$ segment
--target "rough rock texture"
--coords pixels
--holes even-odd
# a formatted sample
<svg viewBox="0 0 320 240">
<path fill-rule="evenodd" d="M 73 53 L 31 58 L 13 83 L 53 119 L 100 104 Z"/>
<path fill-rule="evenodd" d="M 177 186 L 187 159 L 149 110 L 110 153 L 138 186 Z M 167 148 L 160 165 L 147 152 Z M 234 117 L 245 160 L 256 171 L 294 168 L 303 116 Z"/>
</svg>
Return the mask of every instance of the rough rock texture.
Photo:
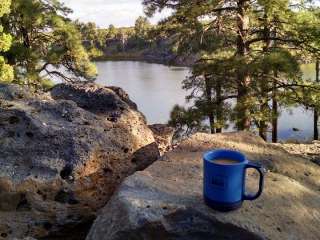
<svg viewBox="0 0 320 240">
<path fill-rule="evenodd" d="M 320 166 L 320 141 L 313 141 L 310 143 L 281 143 L 275 144 L 282 147 L 289 152 L 293 154 L 302 156 L 312 161 Z"/>
<path fill-rule="evenodd" d="M 217 135 L 197 134 L 183 142 L 174 150 L 166 154 L 161 161 L 158 161 L 145 170 L 127 178 L 106 206 L 100 213 L 89 233 L 87 240 L 119 240 L 142 239 L 146 240 L 159 239 L 167 240 L 226 239 L 273 239 L 286 239 L 297 240 L 304 239 L 313 240 L 320 239 L 320 170 L 319 166 L 298 156 L 290 154 L 280 147 L 265 143 L 260 138 L 248 133 L 230 133 Z M 202 201 L 202 153 L 208 149 L 225 148 L 242 150 L 251 160 L 262 162 L 269 170 L 266 177 L 264 194 L 257 200 L 252 202 L 245 202 L 242 208 L 234 212 L 226 213 L 221 213 L 208 208 Z M 253 191 L 257 184 L 257 174 L 253 171 L 249 171 L 247 177 L 249 190 Z"/>
<path fill-rule="evenodd" d="M 49 235 L 58 237 L 62 235 L 62 239 L 81 239 L 86 232 L 90 222 L 94 219 L 96 210 L 104 206 L 120 182 L 127 176 L 138 170 L 142 170 L 159 157 L 159 152 L 151 130 L 147 126 L 143 115 L 137 111 L 136 106 L 121 89 L 102 87 L 93 84 L 89 85 L 79 84 L 77 85 L 59 85 L 52 90 L 51 94 L 40 94 L 32 98 L 26 89 L 13 85 L 0 85 L 0 211 L 0 239 L 21 238 L 27 236 L 38 238 Z"/>
<path fill-rule="evenodd" d="M 162 155 L 172 149 L 172 144 L 174 133 L 174 129 L 165 124 L 152 124 L 154 125 L 149 125 L 149 127 L 152 131 L 154 135 L 156 142 L 157 142 L 160 153 Z"/>
</svg>

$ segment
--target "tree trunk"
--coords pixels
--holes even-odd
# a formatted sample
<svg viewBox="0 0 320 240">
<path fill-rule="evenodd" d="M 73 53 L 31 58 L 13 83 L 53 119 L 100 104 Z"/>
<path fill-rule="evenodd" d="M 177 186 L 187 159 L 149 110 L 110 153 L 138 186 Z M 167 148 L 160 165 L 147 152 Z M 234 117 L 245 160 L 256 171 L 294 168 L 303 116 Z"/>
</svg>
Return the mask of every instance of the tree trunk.
<svg viewBox="0 0 320 240">
<path fill-rule="evenodd" d="M 260 111 L 263 113 L 265 113 L 269 111 L 268 98 L 269 100 L 268 94 L 266 88 L 268 87 L 263 83 L 262 82 L 261 91 L 261 96 Z M 267 141 L 267 140 L 268 122 L 264 119 L 264 115 L 263 118 L 263 120 L 260 120 L 259 123 L 259 135 L 263 140 Z"/>
<path fill-rule="evenodd" d="M 317 111 L 318 110 L 314 110 L 314 140 L 319 140 L 319 133 L 318 129 L 319 115 Z"/>
<path fill-rule="evenodd" d="M 217 105 L 216 110 L 217 120 L 219 123 L 220 125 L 223 121 L 223 111 L 222 107 L 223 102 L 221 94 L 222 88 L 221 83 L 221 79 L 218 79 L 216 87 L 216 99 Z M 216 129 L 216 133 L 220 133 L 222 132 L 222 128 L 220 127 Z"/>
<path fill-rule="evenodd" d="M 319 140 L 319 132 L 318 127 L 319 115 L 317 110 L 315 107 L 314 114 L 314 140 Z M 320 80 L 320 61 L 318 58 L 316 61 L 316 82 L 319 82 Z"/>
<path fill-rule="evenodd" d="M 216 118 L 218 123 L 221 124 L 223 121 L 223 100 L 221 94 L 222 96 L 222 79 L 218 77 L 216 83 L 215 87 L 216 103 Z M 216 25 L 217 29 L 217 35 L 221 35 L 222 26 L 222 22 L 221 18 L 220 13 L 218 13 Z M 220 127 L 216 128 L 216 133 L 222 133 L 222 129 L 223 128 Z"/>
<path fill-rule="evenodd" d="M 272 101 L 272 141 L 273 143 L 277 143 L 278 141 L 278 105 L 277 98 L 276 83 L 274 80 L 273 84 Z M 275 73 L 275 76 L 277 76 L 277 73 Z"/>
<path fill-rule="evenodd" d="M 215 121 L 213 108 L 212 97 L 212 84 L 210 83 L 210 79 L 206 76 L 204 76 L 205 80 L 205 85 L 207 106 L 207 113 L 209 120 L 210 124 L 210 128 L 211 134 L 214 134 L 215 132 L 215 126 L 214 128 Z"/>
<path fill-rule="evenodd" d="M 237 109 L 237 126 L 238 130 L 246 130 L 250 129 L 250 113 L 248 107 L 248 94 L 249 96 L 248 88 L 251 81 L 248 71 L 238 71 L 238 86 Z M 247 39 L 249 22 L 249 18 L 246 11 L 249 6 L 249 0 L 237 0 L 237 24 L 238 29 L 237 34 L 238 34 L 237 41 L 237 54 L 245 60 L 245 58 L 249 53 L 249 47 L 246 41 Z"/>
<path fill-rule="evenodd" d="M 268 54 L 269 51 L 272 45 L 272 41 L 270 40 L 271 34 L 271 30 L 268 23 L 268 14 L 267 10 L 265 10 L 264 17 L 264 29 L 263 33 L 265 46 L 264 46 L 263 50 L 264 54 Z M 268 79 L 265 79 L 265 80 L 261 82 L 261 97 L 260 110 L 263 114 L 269 111 L 269 106 L 268 104 L 269 100 L 268 91 L 267 93 L 268 85 Z M 269 120 L 268 123 L 263 116 L 263 121 L 262 119 L 259 123 L 259 133 L 260 137 L 266 141 L 267 141 L 267 136 L 268 124 Z M 263 69 L 264 74 L 267 74 L 271 71 L 267 68 Z"/>
<path fill-rule="evenodd" d="M 267 141 L 267 136 L 268 124 L 267 126 L 266 121 L 262 121 L 264 120 L 260 121 L 259 128 L 259 136 L 265 141 Z M 261 107 L 262 111 L 264 108 L 263 104 Z"/>
<path fill-rule="evenodd" d="M 23 38 L 23 42 L 24 46 L 28 49 L 30 48 L 30 43 L 29 34 L 27 30 L 27 29 L 22 26 L 21 29 L 21 33 Z"/>
</svg>

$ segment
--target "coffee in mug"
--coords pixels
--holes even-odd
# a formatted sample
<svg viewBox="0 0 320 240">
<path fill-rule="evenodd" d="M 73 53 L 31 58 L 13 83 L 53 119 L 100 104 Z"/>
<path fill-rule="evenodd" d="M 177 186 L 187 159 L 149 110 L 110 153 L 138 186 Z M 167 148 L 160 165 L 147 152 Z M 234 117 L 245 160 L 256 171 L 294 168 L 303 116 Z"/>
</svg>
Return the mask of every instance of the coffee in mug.
<svg viewBox="0 0 320 240">
<path fill-rule="evenodd" d="M 223 159 L 217 159 L 213 161 L 217 164 L 226 165 L 238 164 L 239 162 L 239 161 L 231 159 L 225 159 L 221 158 Z"/>
</svg>

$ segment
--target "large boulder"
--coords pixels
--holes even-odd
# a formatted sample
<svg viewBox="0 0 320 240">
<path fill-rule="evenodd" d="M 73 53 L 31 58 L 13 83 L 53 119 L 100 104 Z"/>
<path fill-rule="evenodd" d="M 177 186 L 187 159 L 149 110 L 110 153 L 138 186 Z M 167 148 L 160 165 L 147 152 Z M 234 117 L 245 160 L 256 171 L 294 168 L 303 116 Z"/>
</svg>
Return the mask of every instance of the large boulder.
<svg viewBox="0 0 320 240">
<path fill-rule="evenodd" d="M 0 92 L 0 235 L 0 239 L 17 238 L 28 236 L 38 238 L 46 236 L 59 237 L 63 239 L 83 239 L 95 216 L 96 211 L 106 204 L 116 188 L 123 179 L 136 171 L 144 169 L 159 157 L 159 152 L 152 132 L 146 124 L 144 116 L 138 111 L 136 106 L 121 89 L 113 87 L 103 87 L 93 84 L 82 84 L 70 85 L 62 84 L 57 86 L 49 94 L 37 93 L 31 94 L 30 90 L 14 85 L 0 85 Z"/>
<path fill-rule="evenodd" d="M 89 233 L 87 240 L 125 240 L 142 239 L 146 240 L 159 239 L 167 240 L 226 239 L 289 239 L 293 240 L 306 239 L 313 240 L 320 239 L 320 167 L 304 158 L 290 154 L 280 147 L 266 143 L 261 139 L 249 133 L 228 133 L 215 135 L 197 134 L 183 142 L 174 150 L 164 155 L 164 157 L 142 172 L 138 172 L 126 179 L 112 198 L 100 213 Z M 252 202 L 245 202 L 242 208 L 234 212 L 222 213 L 211 209 L 203 203 L 202 192 L 202 155 L 204 151 L 219 148 L 237 149 L 245 153 L 249 159 L 263 163 L 269 170 L 266 177 L 264 194 L 257 200 Z M 251 170 L 248 174 L 248 188 L 252 190 L 257 186 L 257 174 Z"/>
</svg>

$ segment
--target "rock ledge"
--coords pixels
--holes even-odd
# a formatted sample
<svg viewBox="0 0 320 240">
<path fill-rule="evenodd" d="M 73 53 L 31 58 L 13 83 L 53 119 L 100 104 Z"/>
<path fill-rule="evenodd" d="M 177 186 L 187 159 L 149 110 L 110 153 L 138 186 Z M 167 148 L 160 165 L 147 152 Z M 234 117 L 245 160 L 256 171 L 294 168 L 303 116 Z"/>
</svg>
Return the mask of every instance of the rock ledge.
<svg viewBox="0 0 320 240">
<path fill-rule="evenodd" d="M 197 134 L 182 143 L 174 150 L 164 155 L 163 160 L 155 163 L 145 170 L 127 178 L 106 206 L 100 213 L 89 233 L 87 240 L 125 240 L 142 239 L 146 240 L 159 239 L 169 240 L 224 239 L 290 239 L 294 240 L 305 239 L 320 239 L 320 167 L 304 158 L 290 154 L 280 147 L 265 143 L 259 138 L 249 133 L 230 133 L 214 135 Z M 202 199 L 202 153 L 208 149 L 227 148 L 243 151 L 251 160 L 262 162 L 269 170 L 266 179 L 264 192 L 261 198 L 253 202 L 245 202 L 243 207 L 235 212 L 227 213 L 220 213 L 206 207 Z M 248 177 L 248 189 L 252 190 L 257 184 L 256 174 L 249 172 Z"/>
</svg>

